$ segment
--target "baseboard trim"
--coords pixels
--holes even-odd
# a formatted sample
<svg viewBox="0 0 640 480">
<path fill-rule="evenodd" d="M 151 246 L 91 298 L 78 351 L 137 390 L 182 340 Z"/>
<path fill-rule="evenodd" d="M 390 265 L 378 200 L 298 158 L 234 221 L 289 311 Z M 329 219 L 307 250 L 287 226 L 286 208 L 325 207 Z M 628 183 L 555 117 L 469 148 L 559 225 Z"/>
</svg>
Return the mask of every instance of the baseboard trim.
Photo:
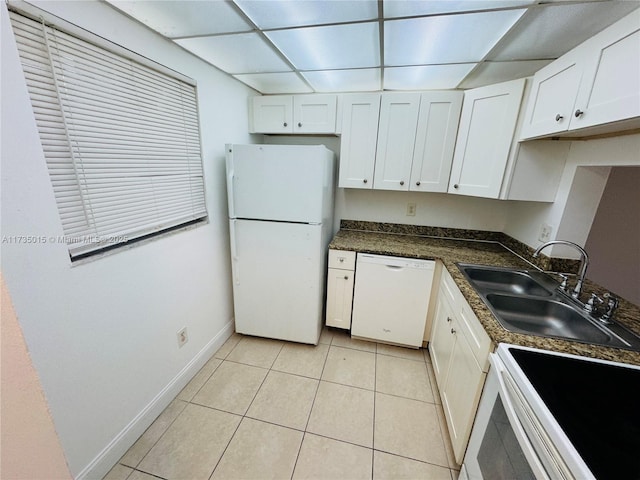
<svg viewBox="0 0 640 480">
<path fill-rule="evenodd" d="M 212 340 L 205 345 L 201 350 L 141 411 L 75 478 L 79 480 L 90 480 L 103 478 L 145 431 L 213 355 L 226 341 L 233 334 L 233 320 L 231 320 L 224 327 Z"/>
</svg>

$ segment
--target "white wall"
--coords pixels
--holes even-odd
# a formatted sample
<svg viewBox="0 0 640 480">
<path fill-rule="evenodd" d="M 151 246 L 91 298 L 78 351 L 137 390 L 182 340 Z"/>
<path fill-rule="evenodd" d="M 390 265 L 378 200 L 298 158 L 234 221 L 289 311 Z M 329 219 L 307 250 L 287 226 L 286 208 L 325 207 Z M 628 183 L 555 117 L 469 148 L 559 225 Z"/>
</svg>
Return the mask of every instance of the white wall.
<svg viewBox="0 0 640 480">
<path fill-rule="evenodd" d="M 0 423 L 2 427 L 0 433 L 0 478 L 15 480 L 31 480 L 35 479 L 68 480 L 71 476 L 42 391 L 40 382 L 30 359 L 12 303 L 3 278 L 0 274 L 1 306 L 0 389 L 2 393 L 0 412 Z"/>
<path fill-rule="evenodd" d="M 341 219 L 455 228 L 500 231 L 505 227 L 510 202 L 488 199 L 440 193 L 403 192 L 372 190 L 346 189 L 336 188 L 334 220 L 334 231 L 338 230 Z M 265 143 L 286 144 L 322 144 L 334 151 L 339 160 L 340 139 L 335 136 L 328 137 L 322 136 L 307 137 L 297 136 L 267 136 L 263 139 Z M 406 216 L 407 204 L 410 202 L 416 203 L 416 216 Z"/>
<path fill-rule="evenodd" d="M 613 167 L 611 172 L 586 243 L 585 248 L 590 255 L 590 262 L 587 277 L 599 284 L 605 285 L 615 293 L 635 304 L 640 306 L 640 167 Z"/>
<path fill-rule="evenodd" d="M 224 169 L 224 142 L 249 143 L 252 139 L 247 133 L 247 97 L 255 92 L 111 8 L 106 2 L 45 2 L 36 3 L 43 9 L 195 79 L 198 85 L 209 224 L 169 236 L 84 264 L 71 266 L 64 244 L 2 244 L 2 269 L 33 363 L 38 372 L 72 476 L 100 477 L 137 438 L 231 330 L 232 309 Z M 2 2 L 2 238 L 25 235 L 62 236 L 62 230 L 4 2 Z M 176 332 L 185 325 L 189 329 L 189 341 L 181 350 L 177 347 Z"/>
<path fill-rule="evenodd" d="M 546 223 L 553 227 L 551 239 L 562 239 L 569 240 L 584 246 L 588 236 L 602 193 L 605 187 L 611 166 L 640 166 L 640 133 L 615 137 L 572 142 L 569 154 L 554 203 L 514 202 L 510 204 L 504 232 L 534 248 L 542 243 L 538 240 L 541 224 Z M 570 258 L 577 258 L 573 250 L 555 248 L 544 253 Z"/>
</svg>

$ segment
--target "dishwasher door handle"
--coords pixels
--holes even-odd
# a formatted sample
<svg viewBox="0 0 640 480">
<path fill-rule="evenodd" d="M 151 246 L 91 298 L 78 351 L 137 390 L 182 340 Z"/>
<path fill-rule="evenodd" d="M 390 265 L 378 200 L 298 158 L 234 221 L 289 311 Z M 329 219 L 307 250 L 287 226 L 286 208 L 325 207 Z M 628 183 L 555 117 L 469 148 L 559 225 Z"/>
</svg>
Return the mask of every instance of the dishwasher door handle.
<svg viewBox="0 0 640 480">
<path fill-rule="evenodd" d="M 403 266 L 388 264 L 386 264 L 385 267 L 391 269 L 396 270 L 400 270 L 404 268 Z"/>
</svg>

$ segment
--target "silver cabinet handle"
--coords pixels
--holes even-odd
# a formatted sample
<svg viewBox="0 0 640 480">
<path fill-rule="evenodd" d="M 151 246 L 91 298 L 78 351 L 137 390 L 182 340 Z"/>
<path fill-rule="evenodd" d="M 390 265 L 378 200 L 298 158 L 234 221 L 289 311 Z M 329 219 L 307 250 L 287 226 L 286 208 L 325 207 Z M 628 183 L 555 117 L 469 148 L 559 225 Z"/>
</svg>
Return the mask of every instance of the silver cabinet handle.
<svg viewBox="0 0 640 480">
<path fill-rule="evenodd" d="M 576 110 L 575 114 L 574 114 L 576 118 L 577 118 L 583 115 L 585 113 L 579 109 L 577 110 Z"/>
<path fill-rule="evenodd" d="M 561 120 L 565 117 L 561 116 L 563 115 L 557 114 L 555 118 L 556 122 L 562 121 Z"/>
</svg>

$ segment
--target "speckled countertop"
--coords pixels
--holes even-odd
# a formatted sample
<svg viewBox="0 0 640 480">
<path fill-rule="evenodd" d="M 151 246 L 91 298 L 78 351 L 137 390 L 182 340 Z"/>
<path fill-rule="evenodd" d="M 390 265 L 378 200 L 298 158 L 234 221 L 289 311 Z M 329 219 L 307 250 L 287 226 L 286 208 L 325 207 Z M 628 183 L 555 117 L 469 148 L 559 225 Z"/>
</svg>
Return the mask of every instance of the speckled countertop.
<svg viewBox="0 0 640 480">
<path fill-rule="evenodd" d="M 534 336 L 509 332 L 502 327 L 458 268 L 457 263 L 466 263 L 528 269 L 534 268 L 523 257 L 530 259 L 530 248 L 501 233 L 386 224 L 342 220 L 340 229 L 331 242 L 329 248 L 367 253 L 442 261 L 488 334 L 495 343 L 508 343 L 633 364 L 640 365 L 640 353 L 628 350 L 587 344 L 572 341 Z M 636 333 L 640 335 L 640 308 L 620 298 L 620 305 L 614 319 Z M 583 294 L 588 296 L 591 291 L 602 293 L 605 289 L 586 281 Z"/>
</svg>

